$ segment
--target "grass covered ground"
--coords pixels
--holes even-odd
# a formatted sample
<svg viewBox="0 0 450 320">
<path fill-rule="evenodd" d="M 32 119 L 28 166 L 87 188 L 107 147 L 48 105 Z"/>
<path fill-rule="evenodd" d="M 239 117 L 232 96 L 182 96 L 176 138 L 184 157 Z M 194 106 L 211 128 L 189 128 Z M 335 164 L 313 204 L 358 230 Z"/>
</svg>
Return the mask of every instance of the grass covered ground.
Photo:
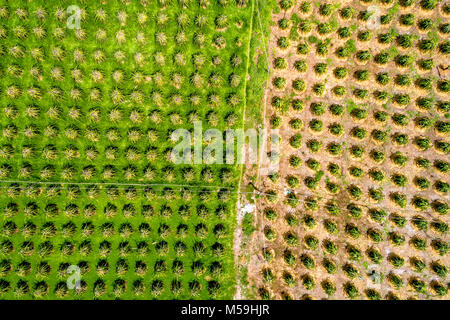
<svg viewBox="0 0 450 320">
<path fill-rule="evenodd" d="M 170 139 L 172 131 L 178 128 L 192 129 L 194 121 L 202 121 L 204 130 L 242 127 L 253 6 L 252 1 L 145 1 L 8 1 L 0 0 L 0 7 L 0 221 L 3 230 L 0 239 L 0 298 L 11 299 L 69 299 L 231 298 L 234 292 L 233 239 L 236 193 L 240 170 L 237 166 L 205 165 L 172 165 L 169 152 L 176 142 Z M 67 289 L 67 267 L 78 264 L 82 273 L 82 288 L 77 291 Z M 80 30 L 66 27 L 68 5 L 78 5 L 81 10 Z"/>
</svg>

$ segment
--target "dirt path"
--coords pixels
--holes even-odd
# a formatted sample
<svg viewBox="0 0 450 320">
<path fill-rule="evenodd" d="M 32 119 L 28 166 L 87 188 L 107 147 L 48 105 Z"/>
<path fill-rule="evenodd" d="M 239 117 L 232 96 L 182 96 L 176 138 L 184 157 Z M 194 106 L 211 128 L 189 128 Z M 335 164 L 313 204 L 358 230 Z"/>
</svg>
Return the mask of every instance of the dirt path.
<svg viewBox="0 0 450 320">
<path fill-rule="evenodd" d="M 241 245 L 243 232 L 242 231 L 242 222 L 243 216 L 242 211 L 243 207 L 241 201 L 241 190 L 243 178 L 244 166 L 245 165 L 241 165 L 240 176 L 238 187 L 238 198 L 236 206 L 236 225 L 234 233 L 234 242 L 233 247 L 235 260 L 236 276 L 236 292 L 233 300 L 239 300 L 243 299 L 241 285 L 239 269 L 239 258 L 241 254 Z M 246 75 L 244 81 L 244 97 L 243 120 L 243 125 L 245 126 L 246 117 L 247 97 L 248 69 L 249 70 L 251 46 L 251 40 L 253 33 L 253 31 L 255 3 L 258 0 L 251 0 L 252 12 L 250 24 L 248 45 L 247 50 L 246 59 Z M 244 153 L 245 147 L 245 143 L 242 147 Z"/>
</svg>

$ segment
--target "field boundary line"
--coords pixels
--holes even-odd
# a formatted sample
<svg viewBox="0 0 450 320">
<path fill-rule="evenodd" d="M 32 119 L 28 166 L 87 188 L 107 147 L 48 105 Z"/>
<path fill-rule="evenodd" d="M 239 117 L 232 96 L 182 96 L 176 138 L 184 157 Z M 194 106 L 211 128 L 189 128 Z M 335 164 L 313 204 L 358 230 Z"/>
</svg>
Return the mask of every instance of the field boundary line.
<svg viewBox="0 0 450 320">
<path fill-rule="evenodd" d="M 235 188 L 231 187 L 212 185 L 201 185 L 179 184 L 175 184 L 153 183 L 134 183 L 112 182 L 84 182 L 62 181 L 37 181 L 15 180 L 0 180 L 0 184 L 3 183 L 7 183 L 30 184 L 37 184 L 52 185 L 56 184 L 67 185 L 101 185 L 124 186 L 140 186 L 145 187 L 149 186 L 150 187 L 154 186 L 171 187 L 188 187 L 209 188 L 218 188 L 234 190 Z"/>
</svg>

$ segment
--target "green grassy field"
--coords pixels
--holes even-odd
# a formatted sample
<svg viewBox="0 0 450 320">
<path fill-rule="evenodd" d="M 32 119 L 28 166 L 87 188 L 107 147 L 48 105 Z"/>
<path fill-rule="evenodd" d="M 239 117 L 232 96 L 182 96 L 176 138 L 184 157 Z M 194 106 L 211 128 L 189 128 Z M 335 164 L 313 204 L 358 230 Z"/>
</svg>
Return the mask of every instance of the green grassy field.
<svg viewBox="0 0 450 320">
<path fill-rule="evenodd" d="M 253 1 L 142 1 L 0 1 L 0 7 L 0 203 L 2 232 L 0 238 L 0 298 L 7 299 L 113 299 L 232 298 L 234 291 L 233 231 L 235 223 L 236 190 L 241 169 L 237 166 L 213 165 L 172 165 L 170 151 L 176 142 L 169 138 L 176 128 L 193 129 L 193 121 L 203 121 L 203 130 L 242 127 L 249 54 Z M 67 267 L 77 264 L 81 270 L 81 290 L 67 289 Z M 77 5 L 81 10 L 80 29 L 70 29 L 65 25 L 70 16 L 66 11 L 69 5 Z"/>
</svg>

